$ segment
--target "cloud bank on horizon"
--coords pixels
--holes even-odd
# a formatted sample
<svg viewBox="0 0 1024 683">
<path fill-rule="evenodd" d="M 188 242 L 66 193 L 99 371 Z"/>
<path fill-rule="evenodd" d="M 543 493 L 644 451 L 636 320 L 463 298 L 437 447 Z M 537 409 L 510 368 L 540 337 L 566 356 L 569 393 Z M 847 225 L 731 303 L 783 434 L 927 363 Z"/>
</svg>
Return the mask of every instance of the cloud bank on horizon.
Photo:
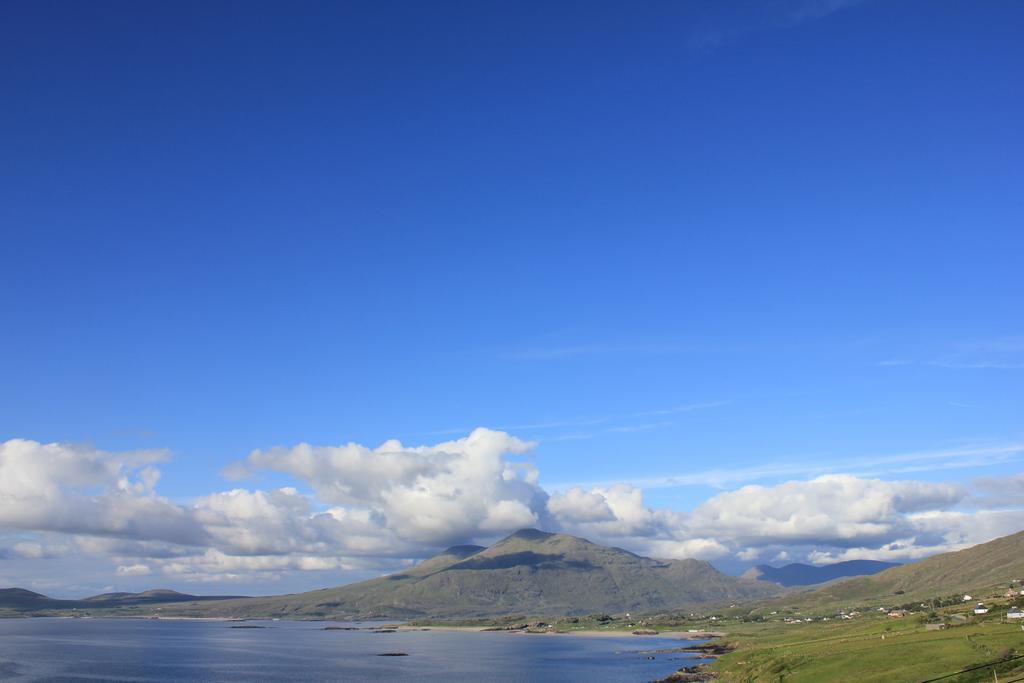
<svg viewBox="0 0 1024 683">
<path fill-rule="evenodd" d="M 351 443 L 339 446 L 300 445 L 256 451 L 224 471 L 229 479 L 244 480 L 268 473 L 286 476 L 296 485 L 268 489 L 235 488 L 213 492 L 182 504 L 159 494 L 160 466 L 170 461 L 166 451 L 109 452 L 82 446 L 15 439 L 0 443 L 0 558 L 21 560 L 27 572 L 39 562 L 61 563 L 68 569 L 87 558 L 106 567 L 110 578 L 140 578 L 157 583 L 266 583 L 268 592 L 289 572 L 331 572 L 332 578 L 391 570 L 456 543 L 487 542 L 525 526 L 570 533 L 657 557 L 752 561 L 802 560 L 820 563 L 862 558 L 904 561 L 980 543 L 1024 528 L 1024 477 L 977 480 L 973 485 L 874 478 L 836 472 L 769 485 L 748 485 L 716 494 L 688 512 L 646 505 L 642 488 L 626 483 L 544 489 L 537 466 L 522 459 L 538 446 L 501 431 L 479 428 L 467 436 L 429 446 L 408 447 L 393 439 L 373 448 Z M 7 582 L 31 582 L 31 574 L 0 577 Z"/>
</svg>

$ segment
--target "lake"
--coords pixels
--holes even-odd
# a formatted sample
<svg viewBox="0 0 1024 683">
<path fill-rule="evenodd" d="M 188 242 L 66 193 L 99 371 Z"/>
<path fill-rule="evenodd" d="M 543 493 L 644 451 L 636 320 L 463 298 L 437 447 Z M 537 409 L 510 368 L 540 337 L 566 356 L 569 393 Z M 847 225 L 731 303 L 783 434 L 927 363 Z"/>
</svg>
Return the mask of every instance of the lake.
<svg viewBox="0 0 1024 683">
<path fill-rule="evenodd" d="M 679 668 L 704 661 L 689 653 L 653 653 L 645 651 L 682 647 L 691 642 L 655 636 L 590 637 L 487 632 L 462 632 L 438 630 L 385 633 L 366 631 L 323 630 L 327 626 L 373 626 L 365 623 L 260 621 L 238 622 L 155 620 L 31 618 L 27 619 L 0 619 L 0 679 L 51 681 L 97 680 L 112 681 L 319 681 L 358 680 L 475 681 L 537 681 L 640 682 L 665 677 Z M 403 652 L 409 656 L 377 656 L 388 652 Z M 231 628 L 258 625 L 267 628 Z"/>
</svg>

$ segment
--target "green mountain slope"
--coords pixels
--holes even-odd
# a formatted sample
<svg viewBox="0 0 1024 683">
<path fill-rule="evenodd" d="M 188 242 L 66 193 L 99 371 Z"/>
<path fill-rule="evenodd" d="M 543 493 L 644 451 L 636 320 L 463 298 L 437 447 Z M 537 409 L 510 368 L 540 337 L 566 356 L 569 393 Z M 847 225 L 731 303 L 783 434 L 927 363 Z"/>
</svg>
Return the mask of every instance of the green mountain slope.
<svg viewBox="0 0 1024 683">
<path fill-rule="evenodd" d="M 452 546 L 439 554 L 423 562 L 405 573 L 418 576 L 429 574 L 446 568 L 451 565 L 463 560 L 485 550 L 485 547 L 474 545 Z"/>
<path fill-rule="evenodd" d="M 791 604 L 815 605 L 882 602 L 899 603 L 961 593 L 981 593 L 1005 585 L 1011 581 L 1024 578 L 1024 532 L 1020 532 L 959 551 L 937 555 L 915 563 L 895 567 L 871 576 L 855 578 L 827 585 L 816 590 L 795 595 L 782 601 Z"/>
</svg>

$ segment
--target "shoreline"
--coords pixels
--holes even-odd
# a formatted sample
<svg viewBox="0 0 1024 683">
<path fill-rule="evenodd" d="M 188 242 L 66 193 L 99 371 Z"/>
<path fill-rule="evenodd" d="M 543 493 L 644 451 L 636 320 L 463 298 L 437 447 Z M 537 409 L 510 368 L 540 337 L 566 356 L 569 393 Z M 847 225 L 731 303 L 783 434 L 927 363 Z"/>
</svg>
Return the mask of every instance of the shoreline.
<svg viewBox="0 0 1024 683">
<path fill-rule="evenodd" d="M 583 629 L 565 630 L 496 629 L 491 627 L 475 626 L 454 626 L 434 625 L 414 626 L 400 625 L 394 630 L 401 631 L 415 631 L 430 630 L 462 632 L 500 633 L 533 636 L 563 636 L 612 637 L 616 638 L 629 637 L 641 639 L 666 638 L 678 640 L 698 640 L 705 641 L 724 637 L 726 633 L 718 631 L 700 631 L 696 632 L 669 630 L 652 633 L 639 634 L 626 630 L 620 631 Z"/>
<path fill-rule="evenodd" d="M 668 630 L 649 633 L 638 633 L 628 630 L 561 629 L 496 628 L 492 626 L 476 625 L 472 626 L 458 625 L 430 624 L 416 625 L 382 620 L 378 623 L 398 632 L 430 631 L 495 633 L 514 634 L 529 636 L 573 636 L 619 638 L 631 637 L 640 639 L 661 638 L 681 640 L 706 641 L 725 637 L 726 632 L 705 630 L 693 631 Z M 324 623 L 367 624 L 367 620 L 325 619 L 285 619 L 269 617 L 219 617 L 116 615 L 88 615 L 78 616 L 60 615 L 16 616 L 0 616 L 0 619 L 41 619 L 94 620 L 107 619 L 153 621 L 182 621 L 235 623 L 273 621 L 285 623 Z M 382 626 L 360 626 L 352 629 L 370 631 L 382 628 Z"/>
</svg>

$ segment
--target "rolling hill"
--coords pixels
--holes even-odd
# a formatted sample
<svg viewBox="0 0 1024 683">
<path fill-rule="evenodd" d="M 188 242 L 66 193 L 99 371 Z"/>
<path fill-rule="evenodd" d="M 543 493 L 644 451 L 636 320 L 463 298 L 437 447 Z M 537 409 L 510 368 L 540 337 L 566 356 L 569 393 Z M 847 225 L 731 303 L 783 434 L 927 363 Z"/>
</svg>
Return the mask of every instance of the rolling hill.
<svg viewBox="0 0 1024 683">
<path fill-rule="evenodd" d="M 921 561 L 888 569 L 872 576 L 859 577 L 829 584 L 814 590 L 794 595 L 777 601 L 805 605 L 816 605 L 883 602 L 888 603 L 900 603 L 962 593 L 976 594 L 995 589 L 1012 581 L 1024 578 L 1024 531 L 962 550 L 933 556 Z"/>
<path fill-rule="evenodd" d="M 98 595 L 78 600 L 68 599 L 56 599 L 34 592 L 19 588 L 0 589 L 0 608 L 18 612 L 30 612 L 52 610 L 70 610 L 101 609 L 175 603 L 232 600 L 242 596 L 198 596 L 165 589 L 154 589 L 139 593 L 111 593 Z"/>
<path fill-rule="evenodd" d="M 766 565 L 758 565 L 744 573 L 743 577 L 776 583 L 785 587 L 806 586 L 833 581 L 837 579 L 875 574 L 900 565 L 896 563 L 868 560 L 852 560 L 821 566 L 793 563 L 777 568 Z"/>
</svg>

